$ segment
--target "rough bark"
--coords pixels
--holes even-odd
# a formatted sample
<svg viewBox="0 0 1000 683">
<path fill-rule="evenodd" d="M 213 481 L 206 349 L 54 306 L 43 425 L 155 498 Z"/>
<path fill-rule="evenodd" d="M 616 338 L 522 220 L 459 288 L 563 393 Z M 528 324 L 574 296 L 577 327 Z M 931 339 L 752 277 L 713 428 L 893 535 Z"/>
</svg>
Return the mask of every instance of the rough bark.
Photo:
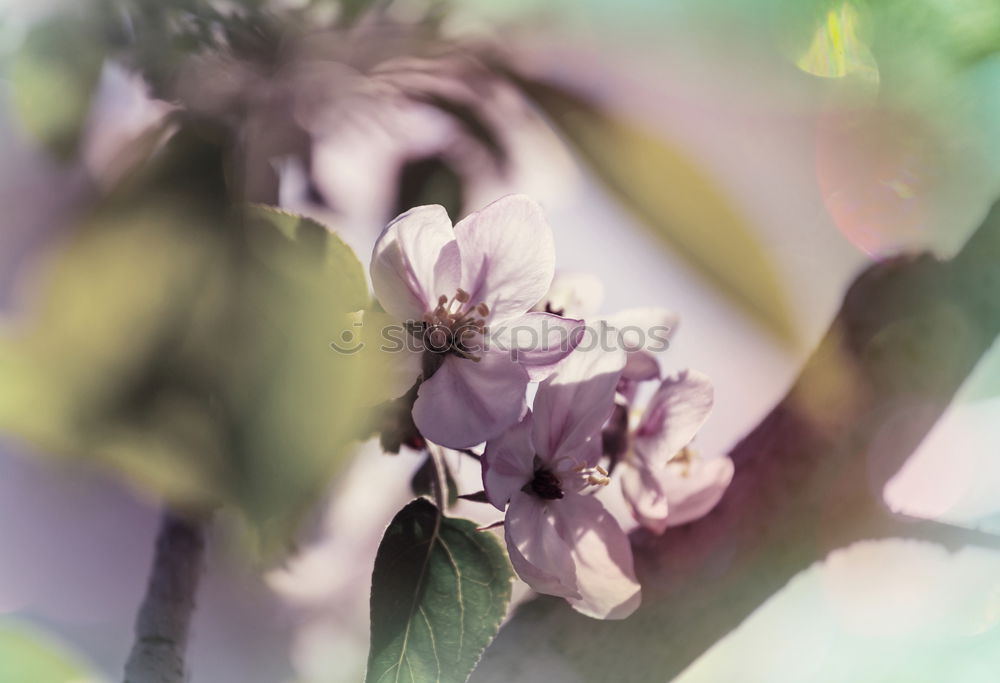
<svg viewBox="0 0 1000 683">
<path fill-rule="evenodd" d="M 960 386 L 1000 332 L 1000 209 L 997 205 L 957 257 L 944 263 L 926 255 L 900 257 L 871 266 L 852 284 L 831 327 L 784 399 L 731 453 L 736 469 L 733 482 L 719 506 L 705 518 L 656 537 L 639 531 L 633 538 L 645 598 L 639 612 L 623 622 L 599 622 L 576 614 L 561 600 L 540 598 L 522 607 L 488 650 L 472 681 L 533 681 L 543 661 L 556 657 L 582 681 L 618 681 L 626 670 L 630 683 L 661 682 L 675 677 L 794 577 L 836 549 L 866 538 L 919 537 L 953 548 L 968 544 L 998 546 L 995 536 L 895 517 L 884 506 L 881 495 L 885 482 L 897 472 L 947 407 Z"/>
</svg>

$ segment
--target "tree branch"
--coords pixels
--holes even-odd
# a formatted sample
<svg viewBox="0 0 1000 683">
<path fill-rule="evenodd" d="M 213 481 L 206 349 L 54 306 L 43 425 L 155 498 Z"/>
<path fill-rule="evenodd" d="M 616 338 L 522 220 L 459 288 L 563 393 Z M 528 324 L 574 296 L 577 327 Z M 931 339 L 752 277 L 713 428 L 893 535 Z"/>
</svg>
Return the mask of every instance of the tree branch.
<svg viewBox="0 0 1000 683">
<path fill-rule="evenodd" d="M 191 618 L 195 605 L 195 596 L 202 571 L 205 540 L 203 522 L 185 519 L 164 511 L 156 543 L 149 583 L 135 624 L 135 641 L 125 667 L 125 683 L 182 683 L 186 678 L 184 658 Z"/>
<path fill-rule="evenodd" d="M 956 552 L 964 548 L 971 547 L 993 550 L 1000 550 L 1000 535 L 972 527 L 958 526 L 932 520 L 900 515 L 872 515 L 866 523 L 862 523 L 853 531 L 851 540 L 899 538 L 930 542 L 938 545 L 951 552 Z"/>
<path fill-rule="evenodd" d="M 598 622 L 574 613 L 561 599 L 541 598 L 521 607 L 488 650 L 472 681 L 531 680 L 534 663 L 556 657 L 583 681 L 621 680 L 621 671 L 629 671 L 629 681 L 659 683 L 676 676 L 801 571 L 821 560 L 832 550 L 879 532 L 881 538 L 900 529 L 898 520 L 890 520 L 881 498 L 884 485 L 900 468 L 951 402 L 957 390 L 1000 331 L 1000 210 L 996 205 L 968 244 L 951 262 L 939 262 L 928 256 L 902 257 L 871 266 L 851 285 L 838 314 L 787 396 L 731 453 L 736 469 L 732 484 L 716 510 L 695 523 L 670 529 L 660 538 L 643 531 L 633 534 L 637 568 L 644 590 L 642 608 L 623 622 Z M 973 541 L 985 545 L 986 537 L 925 522 L 920 530 L 928 538 L 953 548 Z"/>
</svg>

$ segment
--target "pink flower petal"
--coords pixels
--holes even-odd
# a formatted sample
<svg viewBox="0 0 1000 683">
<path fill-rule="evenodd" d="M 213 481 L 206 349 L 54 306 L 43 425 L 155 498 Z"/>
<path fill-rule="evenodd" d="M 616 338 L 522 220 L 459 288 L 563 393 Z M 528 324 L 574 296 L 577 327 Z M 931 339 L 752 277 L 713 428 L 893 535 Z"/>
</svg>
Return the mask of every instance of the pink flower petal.
<svg viewBox="0 0 1000 683">
<path fill-rule="evenodd" d="M 668 527 L 686 524 L 702 517 L 713 509 L 724 494 L 733 477 L 734 469 L 732 461 L 727 457 L 707 459 L 696 458 L 688 463 L 675 462 L 664 465 L 651 467 L 627 465 L 622 468 L 622 479 L 623 493 L 635 519 L 642 525 L 659 535 Z"/>
<path fill-rule="evenodd" d="M 522 417 L 526 409 L 525 392 L 528 382 L 528 373 L 503 353 L 486 352 L 478 362 L 449 354 L 432 377 L 421 384 L 413 412 L 413 416 L 416 426 L 425 437 L 448 448 L 467 448 L 496 437 Z"/>
<path fill-rule="evenodd" d="M 531 440 L 532 428 L 532 415 L 530 410 L 522 420 L 496 438 L 488 441 L 482 459 L 483 483 L 489 501 L 500 510 L 504 510 L 507 503 L 524 485 L 531 481 L 534 474 L 534 447 Z"/>
<path fill-rule="evenodd" d="M 532 381 L 540 381 L 550 376 L 559 363 L 577 347 L 582 339 L 585 331 L 584 321 L 566 318 L 546 313 L 532 312 L 501 324 L 499 329 L 493 331 L 496 336 L 492 338 L 519 363 L 526 368 Z"/>
<path fill-rule="evenodd" d="M 626 351 L 644 350 L 650 352 L 665 351 L 679 324 L 679 319 L 676 314 L 666 309 L 651 307 L 627 309 L 606 317 L 604 322 L 619 331 L 619 338 Z"/>
<path fill-rule="evenodd" d="M 505 520 L 505 538 L 512 565 L 519 576 L 535 590 L 542 593 L 569 598 L 582 597 L 577 589 L 571 545 L 573 541 L 560 533 L 557 524 L 556 507 L 564 501 L 545 501 L 533 495 L 519 491 L 511 498 Z"/>
<path fill-rule="evenodd" d="M 659 364 L 654 355 L 649 352 L 640 350 L 627 353 L 627 358 L 625 367 L 622 374 L 622 379 L 631 382 L 640 382 L 652 380 L 660 378 L 660 369 Z"/>
<path fill-rule="evenodd" d="M 554 313 L 561 316 L 587 318 L 594 316 L 598 311 L 604 298 L 604 286 L 600 279 L 591 274 L 561 271 L 557 271 L 548 292 L 534 310 Z"/>
<path fill-rule="evenodd" d="M 655 462 L 664 463 L 689 444 L 706 420 L 711 410 L 714 394 L 711 382 L 704 374 L 689 370 L 666 379 L 651 399 L 636 430 L 634 443 L 637 455 L 649 464 Z"/>
<path fill-rule="evenodd" d="M 375 295 L 385 310 L 401 321 L 419 320 L 435 307 L 439 295 L 453 296 L 457 290 L 461 268 L 457 242 L 447 214 L 441 205 L 415 207 L 399 216 L 385 228 L 375 244 L 370 270 Z"/>
<path fill-rule="evenodd" d="M 533 441 L 541 458 L 551 464 L 561 457 L 571 457 L 583 448 L 588 439 L 599 432 L 613 410 L 615 389 L 625 362 L 625 354 L 621 351 L 607 351 L 597 348 L 586 350 L 578 348 L 561 363 L 556 373 L 540 385 L 534 401 L 535 420 Z"/>
<path fill-rule="evenodd" d="M 587 495 L 567 494 L 564 498 L 553 502 L 550 507 L 557 518 L 557 528 L 569 546 L 576 575 L 577 598 L 566 596 L 569 603 L 582 614 L 599 619 L 622 619 L 633 613 L 639 606 L 641 599 L 641 589 L 634 572 L 632 552 L 628 537 L 614 518 L 595 497 Z"/>
<path fill-rule="evenodd" d="M 707 459 L 696 459 L 683 470 L 684 465 L 671 463 L 666 468 L 673 475 L 661 482 L 668 498 L 670 510 L 667 517 L 668 526 L 678 526 L 701 518 L 713 509 L 724 494 L 732 480 L 734 469 L 733 461 L 726 456 Z"/>
<path fill-rule="evenodd" d="M 540 206 L 533 200 L 523 195 L 511 195 L 500 199 L 460 221 L 454 229 L 461 256 L 461 287 L 471 294 L 471 304 L 486 303 L 490 310 L 486 323 L 499 323 L 524 314 L 544 296 L 553 279 L 555 259 L 553 237 Z"/>
<path fill-rule="evenodd" d="M 635 520 L 644 527 L 659 535 L 668 527 L 667 519 L 670 512 L 669 500 L 660 480 L 656 477 L 650 468 L 638 463 L 634 464 L 626 462 L 617 470 L 620 474 L 623 496 Z"/>
</svg>

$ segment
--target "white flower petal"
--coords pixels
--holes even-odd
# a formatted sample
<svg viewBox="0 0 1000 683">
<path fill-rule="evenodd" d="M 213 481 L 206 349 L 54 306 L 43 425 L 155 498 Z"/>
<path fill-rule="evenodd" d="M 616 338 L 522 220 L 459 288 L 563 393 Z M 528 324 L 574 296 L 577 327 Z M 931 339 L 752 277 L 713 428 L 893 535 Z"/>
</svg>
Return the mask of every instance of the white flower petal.
<svg viewBox="0 0 1000 683">
<path fill-rule="evenodd" d="M 557 519 L 559 532 L 570 548 L 575 569 L 578 598 L 566 597 L 574 609 L 588 616 L 601 619 L 622 619 L 633 613 L 639 606 L 641 599 L 641 588 L 635 576 L 632 552 L 628 537 L 614 518 L 597 498 L 589 495 L 567 494 L 564 498 L 553 502 L 550 506 Z"/>
<path fill-rule="evenodd" d="M 502 353 L 486 352 L 478 362 L 449 354 L 438 370 L 420 385 L 413 413 L 416 426 L 425 437 L 448 448 L 467 448 L 494 438 L 521 419 L 526 409 L 525 392 L 528 382 L 528 372 Z"/>
<path fill-rule="evenodd" d="M 650 468 L 641 464 L 623 463 L 619 469 L 623 496 L 635 520 L 644 527 L 660 535 L 667 528 L 670 509 L 669 500 L 661 485 L 661 481 L 654 475 Z"/>
<path fill-rule="evenodd" d="M 533 200 L 523 195 L 511 195 L 500 199 L 460 221 L 454 229 L 461 256 L 461 285 L 471 296 L 471 304 L 485 303 L 490 307 L 487 323 L 498 323 L 525 314 L 544 296 L 553 279 L 555 259 L 553 237 L 540 206 Z"/>
<path fill-rule="evenodd" d="M 461 267 L 457 245 L 451 223 L 443 207 L 435 205 L 416 207 L 399 216 L 385 228 L 375 244 L 370 270 L 374 292 L 385 311 L 402 321 L 419 320 L 436 306 L 438 295 L 453 296 L 457 290 Z"/>
<path fill-rule="evenodd" d="M 678 526 L 700 518 L 712 510 L 723 496 L 731 481 L 734 473 L 734 466 L 730 457 L 723 457 L 704 459 L 698 458 L 686 465 L 679 463 L 672 463 L 667 466 L 666 474 L 659 477 L 669 503 L 669 511 L 666 518 L 667 526 Z"/>
<path fill-rule="evenodd" d="M 532 415 L 530 410 L 522 420 L 496 438 L 488 441 L 482 459 L 483 483 L 489 502 L 502 511 L 508 502 L 523 486 L 531 481 L 534 473 L 534 447 L 531 440 L 532 426 Z"/>
<path fill-rule="evenodd" d="M 627 359 L 625 367 L 622 374 L 622 379 L 632 382 L 642 382 L 660 378 L 660 369 L 659 364 L 655 357 L 649 352 L 640 350 L 627 353 Z"/>
<path fill-rule="evenodd" d="M 532 381 L 540 381 L 550 376 L 559 363 L 571 353 L 579 344 L 585 332 L 584 321 L 566 318 L 546 313 L 532 312 L 501 324 L 497 329 L 491 330 L 491 339 L 496 342 L 527 370 Z"/>
<path fill-rule="evenodd" d="M 677 315 L 665 309 L 650 307 L 623 310 L 604 319 L 607 324 L 618 331 L 618 339 L 626 351 L 644 350 L 648 352 L 656 352 L 665 351 L 679 324 L 679 319 Z"/>
<path fill-rule="evenodd" d="M 706 420 L 712 408 L 714 397 L 713 387 L 708 377 L 698 372 L 689 370 L 664 380 L 660 387 L 651 399 L 635 433 L 635 452 L 649 464 L 656 462 L 664 463 L 689 444 Z"/>
<path fill-rule="evenodd" d="M 593 317 L 598 311 L 604 298 L 604 287 L 602 281 L 593 274 L 557 271 L 548 292 L 534 310 L 553 313 L 563 316 L 585 318 Z"/>
<path fill-rule="evenodd" d="M 565 536 L 560 534 L 555 515 L 555 508 L 564 501 L 545 501 L 533 495 L 518 491 L 511 499 L 505 520 L 505 537 L 512 565 L 522 579 L 538 592 L 568 598 L 583 597 L 577 590 L 574 566 L 573 551 Z"/>
<path fill-rule="evenodd" d="M 607 351 L 597 348 L 586 350 L 578 348 L 559 365 L 557 372 L 539 386 L 534 403 L 535 416 L 533 440 L 541 459 L 551 462 L 580 450 L 590 437 L 598 433 L 613 410 L 615 389 L 625 362 L 625 354 L 621 351 Z"/>
</svg>

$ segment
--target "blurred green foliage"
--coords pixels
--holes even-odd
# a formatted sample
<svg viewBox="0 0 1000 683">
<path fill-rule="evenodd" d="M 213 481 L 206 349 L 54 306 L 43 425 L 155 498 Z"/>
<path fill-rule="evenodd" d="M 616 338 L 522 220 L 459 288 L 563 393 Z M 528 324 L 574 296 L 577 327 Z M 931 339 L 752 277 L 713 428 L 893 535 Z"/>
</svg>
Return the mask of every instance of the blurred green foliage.
<svg viewBox="0 0 1000 683">
<path fill-rule="evenodd" d="M 182 129 L 155 158 L 75 226 L 37 277 L 38 294 L 30 313 L 0 344 L 0 429 L 22 437 L 47 452 L 89 459 L 115 469 L 143 488 L 177 506 L 202 508 L 234 503 L 260 532 L 267 550 L 280 548 L 305 510 L 344 461 L 363 407 L 383 398 L 369 370 L 381 360 L 371 355 L 334 353 L 329 343 L 354 330 L 352 312 L 368 303 L 368 290 L 361 265 L 347 246 L 317 223 L 264 207 L 239 208 L 226 185 L 225 146 L 191 127 Z"/>
<path fill-rule="evenodd" d="M 0 624 L 0 681 L 7 683 L 98 683 L 104 679 L 91 671 L 81 659 L 67 647 L 48 637 L 36 628 L 12 619 L 1 619 Z"/>
<path fill-rule="evenodd" d="M 13 106 L 23 127 L 56 157 L 64 160 L 72 158 L 76 150 L 89 109 L 91 94 L 97 82 L 103 57 L 103 47 L 97 39 L 91 22 L 59 15 L 31 28 L 7 70 Z"/>
</svg>

